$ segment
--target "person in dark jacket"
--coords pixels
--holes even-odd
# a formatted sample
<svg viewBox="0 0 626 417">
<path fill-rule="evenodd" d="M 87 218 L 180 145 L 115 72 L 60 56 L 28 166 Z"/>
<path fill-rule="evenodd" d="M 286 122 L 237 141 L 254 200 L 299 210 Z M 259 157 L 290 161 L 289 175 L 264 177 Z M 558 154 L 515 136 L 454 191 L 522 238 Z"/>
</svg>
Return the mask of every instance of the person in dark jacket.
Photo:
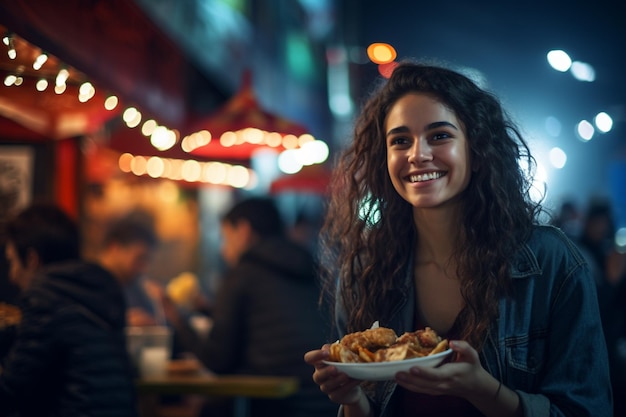
<svg viewBox="0 0 626 417">
<path fill-rule="evenodd" d="M 6 360 L 0 375 L 0 416 L 41 417 L 51 416 L 132 417 L 137 415 L 133 376 L 125 341 L 125 303 L 122 290 L 117 278 L 99 264 L 85 262 L 80 259 L 80 243 L 78 226 L 57 206 L 37 204 L 25 209 L 7 224 L 7 257 L 9 261 L 11 277 L 23 290 L 19 305 L 22 311 L 22 318 L 15 342 Z"/>
<path fill-rule="evenodd" d="M 194 353 L 209 370 L 219 374 L 248 374 L 298 377 L 300 383 L 299 392 L 290 398 L 278 400 L 254 401 L 250 405 L 252 416 L 328 416 L 336 413 L 332 403 L 311 382 L 310 371 L 302 359 L 307 350 L 326 340 L 323 318 L 317 304 L 319 294 L 316 277 L 317 267 L 311 252 L 287 238 L 284 223 L 273 200 L 254 196 L 233 206 L 222 219 L 221 228 L 223 241 L 221 252 L 229 267 L 216 294 L 212 318 L 214 323 L 207 337 L 200 341 L 173 308 L 172 303 L 165 300 L 167 314 L 176 327 L 187 348 Z M 213 416 L 218 415 L 216 408 L 207 406 L 203 413 Z"/>
</svg>

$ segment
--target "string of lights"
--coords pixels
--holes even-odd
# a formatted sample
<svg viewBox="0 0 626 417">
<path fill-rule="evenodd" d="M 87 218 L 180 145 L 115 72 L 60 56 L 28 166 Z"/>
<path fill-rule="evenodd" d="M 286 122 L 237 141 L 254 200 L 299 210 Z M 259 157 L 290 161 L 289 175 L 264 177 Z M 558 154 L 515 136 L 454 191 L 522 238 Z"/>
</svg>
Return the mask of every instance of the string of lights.
<svg viewBox="0 0 626 417">
<path fill-rule="evenodd" d="M 121 155 L 118 162 L 120 170 L 139 176 L 146 175 L 155 178 L 160 178 L 225 185 L 241 188 L 254 186 L 256 175 L 252 169 L 242 166 L 215 161 L 201 162 L 194 159 L 193 151 L 211 142 L 212 136 L 208 130 L 204 129 L 188 134 L 181 139 L 181 134 L 178 130 L 161 125 L 154 119 L 146 118 L 136 106 L 129 105 L 122 111 L 122 100 L 115 94 L 105 94 L 102 105 L 108 111 L 118 111 L 121 115 L 121 119 L 129 129 L 138 128 L 156 150 L 166 151 L 179 144 L 182 150 L 190 155 L 188 160 L 145 155 L 132 155 L 128 153 Z M 4 88 L 14 88 L 23 86 L 25 76 L 36 79 L 35 88 L 41 94 L 53 86 L 55 94 L 60 95 L 68 93 L 67 84 L 75 84 L 78 88 L 78 101 L 84 104 L 94 99 L 98 87 L 84 74 L 52 55 L 29 43 L 15 34 L 7 31 L 1 39 L 6 47 L 9 59 L 15 62 L 4 79 Z M 218 143 L 225 148 L 246 143 L 279 149 L 279 163 L 284 173 L 297 173 L 303 166 L 322 163 L 328 158 L 328 146 L 322 141 L 317 140 L 309 134 L 297 136 L 288 134 L 282 135 L 276 132 L 269 132 L 251 127 L 222 133 Z M 17 56 L 23 49 L 35 58 Z M 23 64 L 31 59 L 32 70 Z"/>
</svg>

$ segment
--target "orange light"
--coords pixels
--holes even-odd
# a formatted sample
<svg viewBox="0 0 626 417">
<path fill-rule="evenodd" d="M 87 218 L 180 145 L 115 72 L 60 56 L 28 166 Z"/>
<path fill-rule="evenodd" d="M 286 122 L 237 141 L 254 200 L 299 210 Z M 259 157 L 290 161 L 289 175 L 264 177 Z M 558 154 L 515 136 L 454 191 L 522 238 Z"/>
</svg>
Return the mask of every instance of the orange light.
<svg viewBox="0 0 626 417">
<path fill-rule="evenodd" d="M 387 63 L 378 65 L 378 70 L 381 75 L 385 78 L 390 78 L 392 73 L 399 64 L 396 62 L 391 62 Z"/>
<path fill-rule="evenodd" d="M 384 64 L 389 63 L 395 60 L 397 56 L 396 50 L 390 45 L 386 43 L 374 43 L 369 45 L 367 49 L 367 55 L 371 61 L 377 64 Z"/>
</svg>

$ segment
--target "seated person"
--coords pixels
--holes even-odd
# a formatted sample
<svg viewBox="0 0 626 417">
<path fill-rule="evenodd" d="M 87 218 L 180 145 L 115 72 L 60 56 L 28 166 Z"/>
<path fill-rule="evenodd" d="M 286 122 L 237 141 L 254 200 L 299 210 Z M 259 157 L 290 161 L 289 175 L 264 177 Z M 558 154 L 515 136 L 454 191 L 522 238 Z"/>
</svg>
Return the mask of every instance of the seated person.
<svg viewBox="0 0 626 417">
<path fill-rule="evenodd" d="M 294 396 L 281 400 L 254 400 L 251 405 L 252 416 L 325 416 L 334 414 L 337 410 L 312 381 L 310 370 L 303 360 L 304 353 L 310 348 L 318 347 L 326 341 L 323 319 L 317 304 L 319 296 L 316 278 L 316 265 L 310 251 L 286 238 L 284 223 L 273 201 L 265 198 L 252 198 L 235 205 L 222 219 L 222 254 L 229 267 L 216 294 L 212 312 L 212 328 L 206 337 L 201 339 L 193 332 L 170 300 L 166 296 L 164 302 L 166 314 L 177 330 L 184 346 L 196 355 L 209 370 L 221 374 L 248 374 L 298 377 L 301 390 Z M 220 415 L 215 407 L 207 407 L 205 411 L 210 416 Z"/>
<path fill-rule="evenodd" d="M 84 262 L 80 258 L 80 243 L 78 226 L 65 213 L 55 206 L 45 205 L 33 205 L 19 213 L 7 225 L 7 239 L 6 255 L 10 265 L 10 276 L 20 287 L 23 293 L 18 306 L 22 309 L 22 318 L 15 341 L 0 375 L 0 416 L 14 415 L 39 417 L 52 416 L 106 416 L 133 417 L 137 415 L 133 377 L 125 340 L 125 304 L 121 286 L 122 278 L 101 264 Z"/>
</svg>

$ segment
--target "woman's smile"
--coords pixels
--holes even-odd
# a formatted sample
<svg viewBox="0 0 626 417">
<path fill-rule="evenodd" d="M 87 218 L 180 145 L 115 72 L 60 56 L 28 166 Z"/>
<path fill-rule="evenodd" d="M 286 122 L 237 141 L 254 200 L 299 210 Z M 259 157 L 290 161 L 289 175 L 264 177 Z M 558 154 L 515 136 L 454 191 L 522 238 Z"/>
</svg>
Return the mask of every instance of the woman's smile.
<svg viewBox="0 0 626 417">
<path fill-rule="evenodd" d="M 433 171 L 431 172 L 416 174 L 412 174 L 408 176 L 408 181 L 412 183 L 420 183 L 435 180 L 440 178 L 447 174 L 443 171 Z"/>
</svg>

